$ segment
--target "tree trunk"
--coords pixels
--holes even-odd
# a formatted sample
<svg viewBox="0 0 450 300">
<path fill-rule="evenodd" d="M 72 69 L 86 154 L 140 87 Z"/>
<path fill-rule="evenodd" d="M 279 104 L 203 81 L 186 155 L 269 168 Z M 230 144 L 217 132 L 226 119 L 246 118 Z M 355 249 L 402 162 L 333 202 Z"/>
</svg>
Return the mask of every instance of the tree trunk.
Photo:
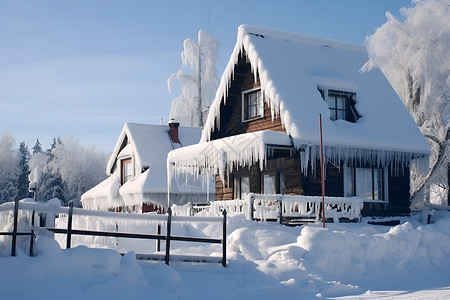
<svg viewBox="0 0 450 300">
<path fill-rule="evenodd" d="M 420 187 L 412 194 L 411 198 L 413 198 L 417 195 L 423 193 L 424 197 L 428 197 L 425 194 L 427 190 L 431 184 L 430 180 L 433 178 L 434 173 L 438 171 L 441 168 L 445 168 L 445 162 L 447 158 L 449 145 L 449 141 L 450 131 L 447 130 L 445 141 L 441 141 L 434 136 L 426 135 L 425 136 L 427 139 L 437 144 L 439 148 L 438 156 L 435 163 L 430 170 L 424 181 L 422 183 Z M 450 188 L 449 167 L 449 163 L 447 163 L 447 180 L 449 183 L 447 186 L 447 196 L 449 193 Z M 447 198 L 447 203 L 449 203 L 448 200 L 448 195 Z"/>
<path fill-rule="evenodd" d="M 198 108 L 199 123 L 198 123 L 200 127 L 203 127 L 204 126 L 203 121 L 202 102 L 202 89 L 201 87 L 202 83 L 201 70 L 202 72 L 201 65 L 201 46 L 199 43 L 198 48 L 198 103 L 197 110 Z"/>
</svg>

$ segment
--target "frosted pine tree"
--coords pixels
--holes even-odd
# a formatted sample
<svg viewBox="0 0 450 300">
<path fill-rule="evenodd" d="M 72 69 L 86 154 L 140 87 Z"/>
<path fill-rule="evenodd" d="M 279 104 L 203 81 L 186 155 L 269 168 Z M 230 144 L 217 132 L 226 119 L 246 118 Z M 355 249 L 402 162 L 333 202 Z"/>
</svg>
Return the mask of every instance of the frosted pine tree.
<svg viewBox="0 0 450 300">
<path fill-rule="evenodd" d="M 33 149 L 33 154 L 37 153 L 41 153 L 42 151 L 42 146 L 38 138 L 36 141 L 36 142 L 35 146 L 31 149 Z"/>
<path fill-rule="evenodd" d="M 185 126 L 198 126 L 202 127 L 204 124 L 205 113 L 213 100 L 219 83 L 218 75 L 215 65 L 218 60 L 218 50 L 219 42 L 212 39 L 209 33 L 199 30 L 197 42 L 189 38 L 185 39 L 183 45 L 184 49 L 181 54 L 183 67 L 188 68 L 190 72 L 188 73 L 180 69 L 177 73 L 171 75 L 168 80 L 168 88 L 170 93 L 175 81 L 181 81 L 181 95 L 172 100 L 170 117 L 175 119 Z"/>
<path fill-rule="evenodd" d="M 17 193 L 16 198 L 21 199 L 27 198 L 30 196 L 29 187 L 29 177 L 30 171 L 29 167 L 30 153 L 27 145 L 23 142 L 21 142 L 19 147 L 18 158 L 18 174 L 16 183 Z"/>
<path fill-rule="evenodd" d="M 399 21 L 387 11 L 386 16 L 388 21 L 371 36 L 366 38 L 366 42 L 371 58 L 362 70 L 368 70 L 375 65 L 379 66 L 403 101 L 419 127 L 432 146 L 432 155 L 430 161 L 430 172 L 425 176 L 420 176 L 413 169 L 412 178 L 412 189 L 417 207 L 424 204 L 430 203 L 430 190 L 435 193 L 431 200 L 438 204 L 447 204 L 449 191 L 449 181 L 450 141 L 449 125 L 450 117 L 450 50 L 450 0 L 428 0 L 424 1 L 413 1 L 412 7 L 404 8 L 400 11 L 405 18 L 404 22 Z"/>
<path fill-rule="evenodd" d="M 65 193 L 64 184 L 62 180 L 61 175 L 57 172 L 53 171 L 50 165 L 54 158 L 53 150 L 61 143 L 60 137 L 54 138 L 51 147 L 45 151 L 45 155 L 44 157 L 46 161 L 45 165 L 42 167 L 41 171 L 36 169 L 32 170 L 32 174 L 40 173 L 36 176 L 35 180 L 37 180 L 37 200 L 43 201 L 47 201 L 53 198 L 58 198 L 64 203 L 66 203 L 65 198 Z M 38 168 L 43 162 L 38 162 Z M 32 158 L 33 163 L 35 162 Z"/>
<path fill-rule="evenodd" d="M 17 195 L 17 189 L 15 184 L 17 171 L 17 153 L 14 149 L 14 140 L 10 133 L 5 133 L 0 136 L 0 204 L 5 202 L 14 201 Z"/>
</svg>

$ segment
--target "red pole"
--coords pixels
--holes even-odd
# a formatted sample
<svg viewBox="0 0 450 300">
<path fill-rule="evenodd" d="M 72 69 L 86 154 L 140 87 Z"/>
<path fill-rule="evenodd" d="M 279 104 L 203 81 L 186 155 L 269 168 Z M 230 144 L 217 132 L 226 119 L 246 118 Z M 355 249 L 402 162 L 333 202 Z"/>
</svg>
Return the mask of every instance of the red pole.
<svg viewBox="0 0 450 300">
<path fill-rule="evenodd" d="M 320 157 L 321 173 L 321 177 L 322 197 L 322 214 L 323 224 L 323 228 L 325 228 L 325 203 L 324 199 L 325 193 L 324 174 L 323 154 L 322 134 L 322 121 L 321 114 L 319 114 L 320 132 Z"/>
</svg>

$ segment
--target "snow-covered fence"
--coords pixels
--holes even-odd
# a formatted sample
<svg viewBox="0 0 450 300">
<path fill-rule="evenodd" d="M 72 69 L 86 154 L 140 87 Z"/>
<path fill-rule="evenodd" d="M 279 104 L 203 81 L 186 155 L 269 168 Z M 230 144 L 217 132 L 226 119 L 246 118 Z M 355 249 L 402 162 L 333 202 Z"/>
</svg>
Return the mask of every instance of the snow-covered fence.
<svg viewBox="0 0 450 300">
<path fill-rule="evenodd" d="M 321 216 L 322 202 L 322 198 L 318 196 L 276 195 L 267 195 L 249 194 L 248 197 L 252 204 L 254 213 L 253 218 L 263 220 L 273 219 L 280 220 L 284 218 L 295 219 L 319 219 Z M 363 201 L 361 198 L 325 197 L 325 214 L 326 218 L 332 218 L 336 223 L 340 219 L 360 219 L 363 206 Z"/>
<path fill-rule="evenodd" d="M 17 201 L 13 203 L 0 204 L 0 228 L 3 228 L 0 236 L 11 236 L 11 255 L 15 257 L 16 251 L 17 236 L 30 236 L 30 255 L 33 255 L 33 248 L 35 235 L 34 230 L 43 230 L 34 224 L 35 216 L 41 216 L 46 215 L 47 220 L 54 218 L 43 228 L 55 234 L 61 234 L 65 236 L 66 248 L 70 248 L 72 244 L 72 236 L 104 237 L 132 239 L 155 240 L 159 243 L 161 240 L 165 241 L 165 253 L 141 254 L 136 255 L 139 259 L 161 260 L 169 264 L 170 260 L 175 260 L 201 262 L 217 262 L 226 267 L 226 211 L 223 211 L 222 217 L 200 217 L 172 215 L 172 210 L 168 209 L 167 215 L 155 214 L 135 214 L 88 210 L 73 207 L 72 202 L 68 208 L 55 205 L 49 205 L 27 201 Z M 222 257 L 175 255 L 170 254 L 171 250 L 171 241 L 222 244 Z M 172 225 L 178 224 L 204 223 L 222 223 L 222 238 L 217 238 L 194 237 L 172 234 Z M 159 229 L 156 234 L 142 233 L 135 233 L 119 231 L 119 220 L 134 224 L 153 223 L 160 229 L 161 225 L 166 229 L 163 235 Z M 12 230 L 7 229 L 12 220 Z M 53 221 L 55 216 L 58 216 L 57 222 Z M 22 226 L 19 231 L 19 219 Z M 94 223 L 97 227 L 92 229 Z"/>
<path fill-rule="evenodd" d="M 297 219 L 314 219 L 319 220 L 321 216 L 322 202 L 322 198 L 318 196 L 280 195 L 263 195 L 250 193 L 244 200 L 237 199 L 237 200 L 218 201 L 212 202 L 209 208 L 209 212 L 213 215 L 218 215 L 225 209 L 232 214 L 245 214 L 248 219 L 267 221 L 277 221 L 281 223 Z M 338 197 L 325 197 L 325 212 L 326 218 L 330 218 L 337 222 L 341 219 L 359 220 L 361 216 L 361 211 L 363 207 L 363 199 L 355 197 L 348 198 Z"/>
</svg>

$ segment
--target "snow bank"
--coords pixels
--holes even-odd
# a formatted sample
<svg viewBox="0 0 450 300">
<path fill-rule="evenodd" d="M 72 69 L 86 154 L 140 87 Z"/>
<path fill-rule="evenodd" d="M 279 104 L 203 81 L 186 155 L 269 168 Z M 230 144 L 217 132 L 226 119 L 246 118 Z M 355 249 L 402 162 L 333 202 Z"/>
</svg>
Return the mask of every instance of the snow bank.
<svg viewBox="0 0 450 300">
<path fill-rule="evenodd" d="M 116 251 L 105 249 L 91 249 L 81 246 L 63 251 L 54 240 L 44 235 L 37 237 L 36 257 L 28 257 L 21 251 L 17 257 L 0 257 L 2 285 L 0 298 L 14 297 L 27 299 L 43 294 L 48 299 L 60 299 L 62 294 L 68 299 L 113 299 L 129 297 L 139 299 L 271 299 L 279 298 L 306 299 L 359 295 L 360 299 L 382 295 L 394 298 L 407 299 L 413 297 L 419 289 L 423 297 L 445 299 L 449 294 L 450 278 L 448 272 L 450 265 L 450 214 L 443 214 L 435 223 L 425 225 L 410 217 L 401 219 L 401 225 L 393 227 L 368 225 L 365 218 L 361 224 L 327 224 L 326 230 L 315 224 L 301 227 L 288 227 L 273 223 L 260 223 L 249 221 L 242 215 L 230 215 L 228 219 L 228 268 L 223 268 L 218 265 L 201 265 L 181 263 L 172 263 L 170 267 L 161 263 L 137 262 L 132 251 L 122 258 Z M 221 236 L 221 223 L 189 223 L 184 221 L 175 225 L 173 234 L 195 236 Z M 220 245 L 208 245 L 173 242 L 173 252 L 179 254 L 194 253 L 213 256 L 220 252 Z"/>
</svg>

